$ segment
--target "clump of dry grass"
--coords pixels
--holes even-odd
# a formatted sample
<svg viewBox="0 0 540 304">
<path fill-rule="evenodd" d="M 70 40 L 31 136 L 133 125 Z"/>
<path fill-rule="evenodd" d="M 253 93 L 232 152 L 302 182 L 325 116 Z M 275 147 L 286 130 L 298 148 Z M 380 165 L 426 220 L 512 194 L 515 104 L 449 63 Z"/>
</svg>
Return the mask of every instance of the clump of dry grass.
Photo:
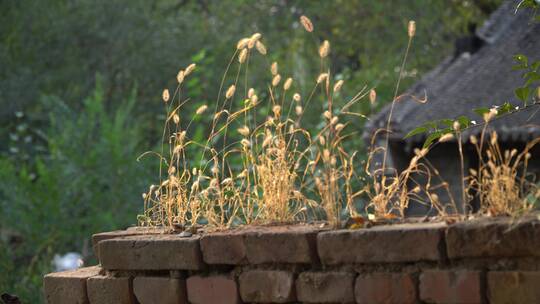
<svg viewBox="0 0 540 304">
<path fill-rule="evenodd" d="M 239 40 L 222 79 L 208 136 L 203 144 L 189 139 L 190 129 L 195 117 L 206 114 L 208 105 L 200 105 L 192 118 L 185 120 L 181 114 L 189 99 L 184 97 L 183 82 L 196 69 L 194 64 L 176 74 L 178 84 L 172 96 L 167 88 L 162 93 L 167 115 L 162 137 L 163 146 L 160 152 L 148 152 L 143 155 L 156 155 L 160 161 L 160 184 L 151 186 L 144 195 L 145 211 L 139 218 L 140 225 L 175 227 L 195 226 L 203 222 L 218 228 L 241 224 L 287 222 L 310 219 L 325 219 L 334 227 L 340 226 L 343 214 L 354 217 L 360 214 L 354 203 L 360 195 L 367 194 L 370 201 L 366 209 L 377 217 L 402 217 L 411 199 L 420 200 L 423 194 L 443 213 L 447 211 L 432 191 L 446 184 L 431 186 L 433 168 L 428 164 L 421 162 L 427 153 L 427 149 L 417 151 L 406 170 L 387 175 L 386 154 L 391 123 L 387 122 L 386 147 L 378 147 L 370 152 L 369 158 L 382 151 L 384 155 L 383 166 L 375 170 L 366 168 L 373 181 L 364 188 L 354 190 L 355 185 L 363 183 L 355 168 L 356 151 L 348 149 L 345 143 L 355 133 L 347 132 L 348 118 L 367 118 L 351 108 L 364 98 L 373 105 L 376 99 L 376 90 L 365 87 L 348 101 L 339 106 L 340 94 L 344 81 L 334 79 L 329 62 L 331 44 L 326 39 L 316 46 L 320 61 L 320 72 L 314 80 L 313 88 L 306 98 L 299 92 L 295 92 L 294 78 L 280 75 L 277 61 L 269 65 L 270 77 L 266 89 L 258 90 L 249 85 L 248 67 L 253 56 L 257 53 L 263 57 L 269 52 L 259 32 Z M 321 101 L 324 125 L 313 133 L 302 127 L 302 119 L 306 110 L 314 100 Z M 407 30 L 409 41 L 401 68 L 401 78 L 415 29 L 415 22 L 410 22 Z M 188 153 L 195 149 L 200 151 L 200 168 L 189 163 Z M 314 28 L 309 18 L 302 16 L 300 20 L 305 30 L 311 34 Z M 415 175 L 424 175 L 428 183 L 423 185 L 416 181 Z M 391 109 L 398 99 L 399 79 Z M 269 114 L 261 120 L 260 114 L 265 108 Z M 265 92 L 263 99 L 256 92 Z M 240 169 L 231 163 L 241 163 Z"/>
<path fill-rule="evenodd" d="M 514 216 L 522 214 L 532 209 L 534 200 L 540 199 L 540 190 L 534 181 L 533 176 L 529 176 L 527 169 L 529 161 L 531 157 L 530 151 L 534 146 L 540 142 L 540 137 L 528 143 L 524 149 L 520 152 L 516 149 L 501 151 L 496 132 L 492 132 L 486 148 L 483 147 L 483 141 L 478 142 L 478 140 L 475 136 L 471 136 L 470 140 L 474 145 L 479 156 L 480 163 L 478 170 L 471 169 L 469 178 L 469 188 L 475 191 L 478 195 L 480 203 L 480 213 L 493 216 L 506 215 L 510 215 Z M 483 140 L 486 128 L 484 128 L 481 137 Z"/>
</svg>

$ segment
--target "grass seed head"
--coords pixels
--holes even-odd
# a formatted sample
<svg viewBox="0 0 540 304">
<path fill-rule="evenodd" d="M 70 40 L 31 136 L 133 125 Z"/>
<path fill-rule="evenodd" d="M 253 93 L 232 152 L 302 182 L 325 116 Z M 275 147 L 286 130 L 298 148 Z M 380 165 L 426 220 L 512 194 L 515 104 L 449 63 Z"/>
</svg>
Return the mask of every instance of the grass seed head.
<svg viewBox="0 0 540 304">
<path fill-rule="evenodd" d="M 187 67 L 186 66 L 185 72 L 185 76 L 187 76 L 192 73 L 195 69 L 197 64 L 193 63 L 191 64 Z"/>
<path fill-rule="evenodd" d="M 299 93 L 295 93 L 293 96 L 293 100 L 298 103 L 299 102 L 301 101 L 301 95 Z"/>
<path fill-rule="evenodd" d="M 328 56 L 330 49 L 330 44 L 328 40 L 325 40 L 321 45 L 319 48 L 319 54 L 321 58 L 324 58 Z"/>
<path fill-rule="evenodd" d="M 284 87 L 283 87 L 285 91 L 289 90 L 293 82 L 293 79 L 291 78 L 287 78 L 287 79 L 284 84 Z"/>
<path fill-rule="evenodd" d="M 340 81 L 336 82 L 333 88 L 333 92 L 336 93 L 340 91 L 341 87 L 342 87 L 344 82 L 343 80 L 338 80 Z"/>
<path fill-rule="evenodd" d="M 309 18 L 307 16 L 303 15 L 300 17 L 300 21 L 302 25 L 307 32 L 313 32 L 314 28 L 313 24 Z"/>
<path fill-rule="evenodd" d="M 300 116 L 302 114 L 303 110 L 302 106 L 297 105 L 295 108 L 295 111 L 296 115 Z"/>
<path fill-rule="evenodd" d="M 255 92 L 254 88 L 250 88 L 248 91 L 248 98 L 251 98 L 255 93 Z"/>
<path fill-rule="evenodd" d="M 318 77 L 316 82 L 318 83 L 316 84 L 319 84 L 325 81 L 328 77 L 328 73 L 321 73 Z"/>
<path fill-rule="evenodd" d="M 196 114 L 199 115 L 203 114 L 207 109 L 208 107 L 207 105 L 203 105 L 201 106 L 196 110 Z"/>
<path fill-rule="evenodd" d="M 410 38 L 414 37 L 416 30 L 416 25 L 415 21 L 411 20 L 410 22 L 409 20 L 408 27 L 408 35 Z"/>
<path fill-rule="evenodd" d="M 271 74 L 275 76 L 276 75 L 278 74 L 278 64 L 277 62 L 273 62 L 271 66 Z"/>
<path fill-rule="evenodd" d="M 276 87 L 279 83 L 281 79 L 281 76 L 278 74 L 274 76 L 272 80 L 272 86 Z"/>
<path fill-rule="evenodd" d="M 454 134 L 452 133 L 448 133 L 446 134 L 445 134 L 439 138 L 439 142 L 447 142 L 453 139 L 454 138 Z"/>
<path fill-rule="evenodd" d="M 262 42 L 258 41 L 256 43 L 256 48 L 259 53 L 263 55 L 266 55 L 267 54 L 267 50 L 265 46 Z"/>
<path fill-rule="evenodd" d="M 179 84 L 183 83 L 185 76 L 185 72 L 182 70 L 180 70 L 177 75 L 177 81 Z"/>
<path fill-rule="evenodd" d="M 247 57 L 248 51 L 248 49 L 244 49 L 246 48 L 242 49 L 242 50 L 238 56 L 238 59 L 239 63 L 244 63 Z"/>
<path fill-rule="evenodd" d="M 375 89 L 371 89 L 369 94 L 369 98 L 370 104 L 374 105 L 376 101 L 377 95 L 376 91 Z"/>
<path fill-rule="evenodd" d="M 237 50 L 240 50 L 245 48 L 249 42 L 250 40 L 250 38 L 243 38 L 239 40 L 237 44 Z"/>
<path fill-rule="evenodd" d="M 234 84 L 232 85 L 227 89 L 225 97 L 227 98 L 225 99 L 229 99 L 234 95 L 236 88 Z"/>
<path fill-rule="evenodd" d="M 164 89 L 162 93 L 162 100 L 166 103 L 168 102 L 170 98 L 170 94 L 168 89 Z"/>
</svg>

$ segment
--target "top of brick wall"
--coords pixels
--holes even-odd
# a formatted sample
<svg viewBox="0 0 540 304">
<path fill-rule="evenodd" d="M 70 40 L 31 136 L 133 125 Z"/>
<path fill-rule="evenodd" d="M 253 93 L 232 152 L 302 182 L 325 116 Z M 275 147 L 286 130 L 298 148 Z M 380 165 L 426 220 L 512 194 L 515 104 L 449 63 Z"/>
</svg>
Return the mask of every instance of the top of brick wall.
<svg viewBox="0 0 540 304">
<path fill-rule="evenodd" d="M 443 262 L 447 260 L 484 257 L 493 258 L 518 257 L 540 257 L 540 221 L 536 215 L 519 219 L 503 218 L 486 218 L 461 222 L 449 225 L 443 222 L 435 223 L 400 224 L 353 230 L 330 230 L 308 225 L 265 227 L 248 227 L 226 231 L 183 237 L 173 234 L 165 234 L 157 230 L 147 231 L 132 229 L 104 234 L 94 235 L 94 242 L 99 252 L 99 258 L 103 268 L 110 270 L 198 270 L 205 269 L 207 265 L 262 265 L 279 264 L 322 265 L 327 266 L 351 264 L 409 263 L 418 261 Z"/>
</svg>

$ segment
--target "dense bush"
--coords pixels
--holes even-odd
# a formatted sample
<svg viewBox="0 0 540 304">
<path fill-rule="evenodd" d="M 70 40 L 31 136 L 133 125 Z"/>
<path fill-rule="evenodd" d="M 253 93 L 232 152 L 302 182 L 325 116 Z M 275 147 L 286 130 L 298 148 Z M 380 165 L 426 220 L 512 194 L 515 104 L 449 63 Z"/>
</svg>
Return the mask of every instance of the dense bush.
<svg viewBox="0 0 540 304">
<path fill-rule="evenodd" d="M 85 99 L 80 112 L 73 110 L 57 97 L 49 96 L 43 98 L 44 109 L 49 113 L 50 126 L 46 132 L 47 154 L 38 155 L 32 164 L 18 164 L 16 156 L 0 157 L 0 230 L 2 234 L 2 252 L 0 256 L 0 264 L 4 270 L 0 276 L 0 290 L 13 292 L 34 303 L 40 294 L 41 276 L 51 270 L 51 262 L 54 254 L 63 254 L 70 251 L 80 252 L 92 263 L 90 235 L 99 231 L 122 228 L 134 223 L 135 216 L 141 209 L 140 194 L 149 181 L 148 166 L 135 162 L 140 151 L 141 128 L 131 115 L 135 102 L 134 93 L 114 110 L 107 110 L 102 89 L 99 84 L 91 96 Z"/>
</svg>

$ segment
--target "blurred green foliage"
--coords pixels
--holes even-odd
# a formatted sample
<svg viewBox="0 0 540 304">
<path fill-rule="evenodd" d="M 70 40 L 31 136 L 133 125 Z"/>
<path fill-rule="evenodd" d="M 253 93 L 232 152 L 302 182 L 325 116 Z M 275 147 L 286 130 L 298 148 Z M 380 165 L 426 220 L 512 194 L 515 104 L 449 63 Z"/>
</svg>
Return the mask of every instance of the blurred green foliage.
<svg viewBox="0 0 540 304">
<path fill-rule="evenodd" d="M 89 240 L 91 233 L 125 227 L 134 223 L 142 207 L 141 193 L 155 176 L 155 160 L 136 163 L 137 156 L 157 145 L 164 116 L 160 95 L 163 88 L 174 86 L 177 71 L 195 61 L 199 66 L 187 84 L 190 101 L 186 109 L 194 109 L 203 104 L 213 105 L 222 75 L 239 39 L 260 31 L 269 50 L 268 59 L 256 59 L 250 67 L 253 78 L 259 84 L 269 80 L 268 63 L 277 59 L 282 74 L 293 76 L 300 91 L 311 86 L 320 70 L 316 49 L 320 41 L 327 39 L 331 42 L 332 73 L 347 82 L 340 93 L 345 101 L 365 85 L 377 88 L 379 102 L 373 110 L 368 103 L 358 104 L 354 110 L 369 114 L 391 99 L 407 39 L 406 28 L 408 20 L 417 20 L 417 30 L 402 87 L 406 88 L 453 51 L 453 40 L 466 33 L 472 24 L 480 24 L 501 0 L 394 0 L 382 1 L 348 0 L 320 1 L 296 0 L 285 1 L 131 0 L 100 1 L 84 0 L 14 1 L 0 1 L 0 204 L 0 290 L 17 294 L 27 303 L 39 303 L 42 299 L 40 288 L 42 275 L 52 270 L 51 260 L 54 253 L 81 252 L 93 263 Z M 313 105 L 305 114 L 307 125 L 318 126 L 322 105 Z M 299 28 L 298 17 L 305 13 L 315 24 L 315 37 Z M 207 124 L 204 117 L 191 128 L 191 137 L 203 137 Z M 360 135 L 349 143 L 363 149 Z M 365 121 L 354 120 L 354 127 L 360 132 Z"/>
</svg>

